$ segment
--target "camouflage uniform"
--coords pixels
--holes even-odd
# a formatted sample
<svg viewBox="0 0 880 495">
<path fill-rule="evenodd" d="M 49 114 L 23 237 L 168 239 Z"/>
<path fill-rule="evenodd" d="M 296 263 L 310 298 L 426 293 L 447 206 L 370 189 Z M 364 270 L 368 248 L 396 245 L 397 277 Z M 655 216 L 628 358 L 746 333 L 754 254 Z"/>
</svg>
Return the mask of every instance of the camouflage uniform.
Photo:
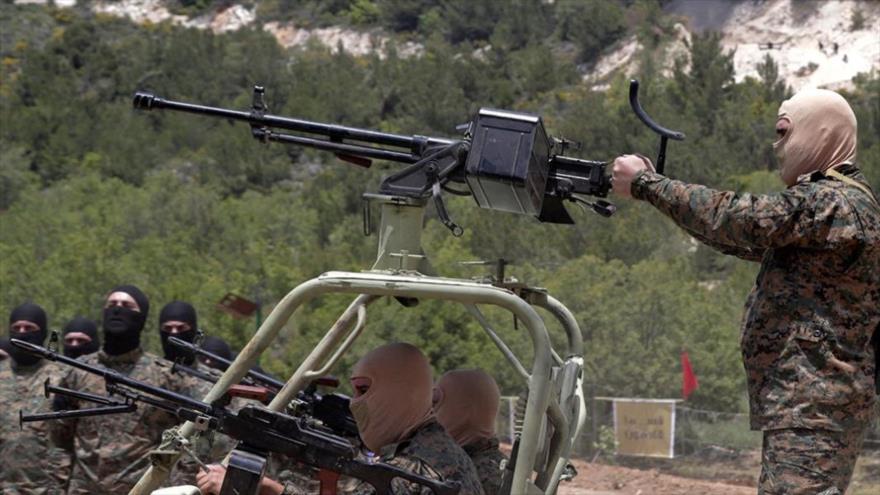
<svg viewBox="0 0 880 495">
<path fill-rule="evenodd" d="M 56 495 L 65 493 L 71 469 L 72 459 L 70 453 L 52 445 L 48 438 L 48 422 L 24 423 L 20 429 L 18 415 L 20 410 L 26 413 L 51 411 L 51 402 L 44 397 L 43 384 L 47 379 L 56 384 L 63 371 L 57 364 L 41 360 L 32 366 L 4 366 L 0 375 L 0 427 L 0 493 L 8 495 L 30 494 L 35 495 Z"/>
<path fill-rule="evenodd" d="M 485 495 L 496 495 L 500 489 L 504 465 L 508 459 L 499 449 L 499 442 L 497 438 L 487 438 L 462 447 L 471 459 L 479 476 L 482 487 Z"/>
<path fill-rule="evenodd" d="M 632 196 L 650 202 L 694 237 L 725 253 L 751 260 L 761 260 L 761 269 L 747 302 L 742 328 L 741 346 L 747 377 L 752 428 L 766 431 L 761 493 L 817 493 L 818 488 L 845 491 L 860 444 L 874 411 L 874 352 L 870 341 L 880 319 L 880 209 L 858 168 L 846 164 L 836 170 L 863 188 L 818 172 L 801 176 L 796 184 L 781 193 L 757 196 L 718 191 L 672 180 L 650 171 L 639 174 L 632 184 Z M 812 488 L 777 490 L 773 487 L 774 471 L 785 467 L 771 464 L 797 450 L 816 481 L 793 482 L 790 471 L 782 478 L 792 487 L 807 486 Z M 842 451 L 852 455 L 839 456 Z"/>
<path fill-rule="evenodd" d="M 436 421 L 431 421 L 416 430 L 411 438 L 400 443 L 387 446 L 383 449 L 382 461 L 426 478 L 434 480 L 458 482 L 461 487 L 458 495 L 479 495 L 483 493 L 474 465 L 465 453 L 443 429 Z M 432 495 L 431 490 L 396 478 L 392 483 L 392 495 Z M 344 489 L 345 493 L 353 495 L 372 495 L 376 493 L 372 485 L 364 481 L 359 481 Z M 288 482 L 285 486 L 283 495 L 301 495 L 309 492 Z"/>
<path fill-rule="evenodd" d="M 144 404 L 139 404 L 135 413 L 79 418 L 52 422 L 50 431 L 56 443 L 75 449 L 75 461 L 68 494 L 74 495 L 96 493 L 126 493 L 138 480 L 149 465 L 149 453 L 161 442 L 161 435 L 164 430 L 179 423 L 174 415 Z M 116 356 L 107 355 L 103 350 L 81 358 L 85 363 L 114 370 L 131 378 L 145 382 L 154 386 L 186 393 L 181 388 L 180 376 L 172 375 L 167 368 L 159 365 L 159 358 L 144 352 L 139 348 L 124 354 Z M 103 378 L 71 367 L 62 380 L 61 386 L 98 394 L 106 393 Z M 95 407 L 69 398 L 68 403 L 70 408 Z"/>
</svg>

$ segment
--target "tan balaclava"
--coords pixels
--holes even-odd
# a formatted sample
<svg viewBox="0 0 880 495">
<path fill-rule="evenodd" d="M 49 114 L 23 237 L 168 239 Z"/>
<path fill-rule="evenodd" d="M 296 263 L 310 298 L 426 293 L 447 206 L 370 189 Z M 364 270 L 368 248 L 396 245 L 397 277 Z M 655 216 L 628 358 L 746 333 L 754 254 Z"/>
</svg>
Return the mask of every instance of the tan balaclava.
<svg viewBox="0 0 880 495">
<path fill-rule="evenodd" d="M 781 104 L 777 118 L 789 120 L 790 127 L 784 137 L 773 144 L 779 161 L 782 180 L 788 186 L 794 185 L 800 175 L 823 171 L 844 163 L 854 163 L 856 155 L 857 124 L 855 115 L 846 100 L 836 92 L 819 89 L 807 89 L 799 92 Z"/>
<path fill-rule="evenodd" d="M 369 389 L 364 395 L 351 399 L 350 406 L 364 444 L 370 450 L 378 453 L 384 446 L 400 442 L 416 429 L 434 417 L 432 409 L 432 372 L 428 360 L 419 349 L 407 343 L 392 343 L 375 349 L 364 356 L 356 363 L 352 371 L 351 379 L 366 378 L 371 381 Z"/>
<path fill-rule="evenodd" d="M 480 440 L 491 438 L 495 436 L 495 423 L 499 408 L 500 398 L 499 388 L 493 378 L 483 370 L 475 369 L 471 370 L 456 370 L 448 372 L 442 376 L 435 386 L 435 401 L 434 408 L 438 421 L 460 446 L 470 445 Z"/>
</svg>

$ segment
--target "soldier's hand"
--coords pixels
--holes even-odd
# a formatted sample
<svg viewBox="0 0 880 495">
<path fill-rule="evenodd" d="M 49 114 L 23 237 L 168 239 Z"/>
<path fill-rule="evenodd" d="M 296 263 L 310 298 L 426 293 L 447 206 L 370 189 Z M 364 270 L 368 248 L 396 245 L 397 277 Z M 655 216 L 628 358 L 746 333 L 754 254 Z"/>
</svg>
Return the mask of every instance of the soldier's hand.
<svg viewBox="0 0 880 495">
<path fill-rule="evenodd" d="M 613 163 L 612 174 L 612 189 L 615 194 L 624 197 L 631 197 L 631 184 L 637 174 L 644 170 L 654 171 L 654 167 L 650 160 L 643 156 L 639 155 L 623 155 L 616 158 Z"/>
<path fill-rule="evenodd" d="M 219 495 L 226 473 L 226 468 L 217 464 L 208 465 L 209 471 L 199 470 L 196 476 L 196 482 L 197 486 L 203 495 Z"/>
</svg>

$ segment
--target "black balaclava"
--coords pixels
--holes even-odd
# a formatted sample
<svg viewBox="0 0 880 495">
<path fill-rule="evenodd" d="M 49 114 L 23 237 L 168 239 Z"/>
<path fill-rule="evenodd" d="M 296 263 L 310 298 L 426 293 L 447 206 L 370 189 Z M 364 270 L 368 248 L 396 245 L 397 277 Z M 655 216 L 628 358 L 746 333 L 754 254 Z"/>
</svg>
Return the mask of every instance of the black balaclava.
<svg viewBox="0 0 880 495">
<path fill-rule="evenodd" d="M 195 308 L 188 303 L 180 301 L 174 301 L 164 306 L 160 313 L 159 320 L 160 336 L 165 358 L 171 361 L 180 362 L 186 365 L 191 365 L 195 360 L 195 355 L 193 352 L 181 349 L 171 344 L 168 339 L 173 336 L 187 342 L 194 342 L 197 332 L 197 316 Z M 162 325 L 169 321 L 178 321 L 186 323 L 190 325 L 190 330 L 174 334 L 162 331 Z"/>
<path fill-rule="evenodd" d="M 75 347 L 67 345 L 63 339 L 63 349 L 65 357 L 78 358 L 79 356 L 91 354 L 98 351 L 100 347 L 96 324 L 92 320 L 82 317 L 77 317 L 72 320 L 63 328 L 62 335 L 62 340 L 68 333 L 83 333 L 91 338 L 90 342 Z"/>
<path fill-rule="evenodd" d="M 39 327 L 39 331 L 22 334 L 12 334 L 10 329 L 10 337 L 28 342 L 33 344 L 43 346 L 48 334 L 47 325 L 47 317 L 45 312 L 42 307 L 32 303 L 26 303 L 17 307 L 11 312 L 9 320 L 10 328 L 13 322 L 22 320 L 34 323 Z M 12 345 L 10 355 L 17 365 L 27 366 L 35 364 L 42 358 L 26 352 Z"/>
<path fill-rule="evenodd" d="M 207 336 L 201 344 L 201 348 L 218 356 L 231 361 L 233 357 L 230 347 L 225 341 L 217 337 L 211 336 Z M 224 371 L 229 367 L 225 364 L 212 361 L 207 362 L 203 360 L 203 363 L 211 367 Z"/>
<path fill-rule="evenodd" d="M 149 308 L 149 301 L 146 295 L 139 289 L 132 285 L 121 285 L 111 290 L 108 295 L 117 292 L 124 292 L 132 296 L 140 308 L 140 312 L 127 308 L 116 306 L 108 307 L 103 310 L 103 329 L 104 337 L 103 350 L 109 355 L 121 355 L 136 349 L 140 346 L 140 336 L 145 324 Z"/>
</svg>

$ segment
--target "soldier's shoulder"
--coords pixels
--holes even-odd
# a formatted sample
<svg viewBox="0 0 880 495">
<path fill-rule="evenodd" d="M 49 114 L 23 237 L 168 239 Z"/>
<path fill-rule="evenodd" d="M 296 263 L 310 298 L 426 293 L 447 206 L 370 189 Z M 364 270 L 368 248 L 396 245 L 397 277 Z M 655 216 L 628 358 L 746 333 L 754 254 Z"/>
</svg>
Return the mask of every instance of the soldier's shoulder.
<svg viewBox="0 0 880 495">
<path fill-rule="evenodd" d="M 417 430 L 410 441 L 402 450 L 403 453 L 420 454 L 430 456 L 446 456 L 459 457 L 467 455 L 436 421 L 432 421 L 421 427 Z"/>
<path fill-rule="evenodd" d="M 467 453 L 456 443 L 436 421 L 431 421 L 417 430 L 410 441 L 400 452 L 402 457 L 412 459 L 425 465 L 415 466 L 425 470 L 429 469 L 439 474 L 443 480 L 456 481 L 462 484 L 462 494 L 479 493 L 479 479 L 474 465 Z"/>
<path fill-rule="evenodd" d="M 820 171 L 812 174 L 806 174 L 800 177 L 797 183 L 786 190 L 785 194 L 790 200 L 799 201 L 802 209 L 813 211 L 815 218 L 823 220 L 833 218 L 837 221 L 844 221 L 848 218 L 855 220 L 857 210 L 862 211 L 861 199 L 864 193 L 852 186 L 839 180 L 823 175 Z M 876 204 L 871 207 L 876 209 Z"/>
</svg>

